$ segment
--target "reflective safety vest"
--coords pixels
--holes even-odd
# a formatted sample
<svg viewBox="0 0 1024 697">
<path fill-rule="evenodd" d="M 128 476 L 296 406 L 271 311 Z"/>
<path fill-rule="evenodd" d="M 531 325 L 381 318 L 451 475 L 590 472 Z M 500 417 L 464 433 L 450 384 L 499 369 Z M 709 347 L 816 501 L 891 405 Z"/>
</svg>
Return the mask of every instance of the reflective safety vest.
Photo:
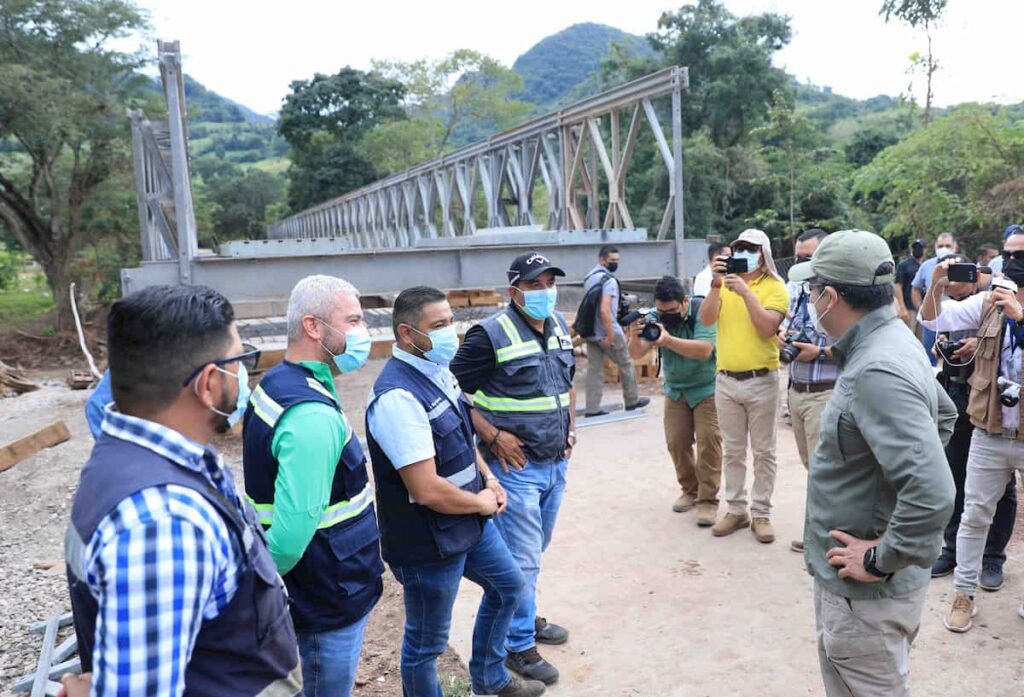
<svg viewBox="0 0 1024 697">
<path fill-rule="evenodd" d="M 474 395 L 474 405 L 497 428 L 514 434 L 523 441 L 525 455 L 533 464 L 548 464 L 562 459 L 567 446 L 570 417 L 570 393 L 575 362 L 568 327 L 563 317 L 557 312 L 545 321 L 544 338 L 539 337 L 517 310 L 511 307 L 484 320 L 480 325 L 487 334 L 495 352 L 496 368 L 489 379 Z M 489 463 L 496 463 L 496 456 L 482 443 L 482 452 Z"/>
<path fill-rule="evenodd" d="M 145 447 L 103 433 L 99 437 L 89 459 L 82 470 L 71 513 L 71 523 L 66 535 L 65 554 L 71 601 L 83 672 L 104 669 L 93 665 L 98 604 L 85 579 L 85 547 L 102 520 L 126 498 L 148 487 L 174 485 L 188 488 L 200 494 L 222 518 L 232 538 L 239 565 L 237 587 L 231 600 L 213 620 L 202 619 L 185 672 L 185 697 L 221 697 L 225 695 L 290 697 L 301 693 L 302 679 L 295 632 L 288 614 L 288 601 L 262 533 L 251 513 L 228 499 L 198 472 L 188 470 Z M 140 586 L 134 601 L 146 602 L 145 589 Z M 137 564 L 148 563 L 139 555 Z"/>
<path fill-rule="evenodd" d="M 380 557 L 378 529 L 373 504 L 373 490 L 369 483 L 364 453 L 341 408 L 332 395 L 306 367 L 285 360 L 270 370 L 253 392 L 243 422 L 245 491 L 265 528 L 272 525 L 278 464 L 271 450 L 277 423 L 288 409 L 300 403 L 319 402 L 338 410 L 346 425 L 346 442 L 336 467 L 328 505 L 321 513 L 318 528 L 301 559 L 284 577 L 292 601 L 292 614 L 297 632 L 319 633 L 346 627 L 363 618 L 374 607 L 382 592 L 383 564 Z"/>
<path fill-rule="evenodd" d="M 434 563 L 467 551 L 480 540 L 484 519 L 475 514 L 455 515 L 438 513 L 414 501 L 394 465 L 377 443 L 368 421 L 366 429 L 376 488 L 384 558 L 389 564 L 401 566 Z M 412 366 L 393 357 L 388 362 L 374 386 L 367 412 L 382 395 L 394 389 L 405 389 L 422 405 L 431 426 L 437 474 L 463 490 L 473 493 L 479 492 L 483 484 L 474 449 L 474 432 L 468 407 L 460 401 L 457 406 L 428 378 Z"/>
</svg>

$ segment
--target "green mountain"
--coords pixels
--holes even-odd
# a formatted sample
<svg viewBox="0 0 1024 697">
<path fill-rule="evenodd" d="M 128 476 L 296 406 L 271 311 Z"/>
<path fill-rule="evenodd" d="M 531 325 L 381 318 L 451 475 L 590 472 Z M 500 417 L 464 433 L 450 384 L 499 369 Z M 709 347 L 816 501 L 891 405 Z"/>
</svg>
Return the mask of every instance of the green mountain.
<svg viewBox="0 0 1024 697">
<path fill-rule="evenodd" d="M 653 50 L 645 39 L 613 27 L 592 23 L 576 24 L 543 39 L 517 58 L 512 67 L 523 77 L 524 91 L 518 98 L 538 105 L 540 111 L 556 106 L 578 86 L 587 81 L 600 69 L 602 63 L 616 44 L 631 55 L 653 55 Z"/>
</svg>

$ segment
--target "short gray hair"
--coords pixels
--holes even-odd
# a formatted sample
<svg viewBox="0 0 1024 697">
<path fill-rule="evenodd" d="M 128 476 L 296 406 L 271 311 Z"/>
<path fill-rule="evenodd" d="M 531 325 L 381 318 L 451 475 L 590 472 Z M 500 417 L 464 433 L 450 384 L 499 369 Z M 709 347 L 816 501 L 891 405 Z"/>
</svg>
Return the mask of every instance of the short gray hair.
<svg viewBox="0 0 1024 697">
<path fill-rule="evenodd" d="M 301 279 L 292 290 L 287 311 L 288 341 L 300 339 L 303 333 L 302 319 L 306 316 L 312 316 L 327 321 L 334 310 L 337 294 L 348 295 L 358 298 L 360 293 L 352 284 L 338 277 L 323 275 L 312 275 Z"/>
</svg>

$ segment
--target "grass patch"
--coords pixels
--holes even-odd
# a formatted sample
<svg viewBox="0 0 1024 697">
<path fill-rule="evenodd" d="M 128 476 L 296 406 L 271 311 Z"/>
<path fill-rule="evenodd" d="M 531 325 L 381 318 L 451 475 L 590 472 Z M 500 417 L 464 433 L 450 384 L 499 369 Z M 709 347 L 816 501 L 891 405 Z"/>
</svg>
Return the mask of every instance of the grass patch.
<svg viewBox="0 0 1024 697">
<path fill-rule="evenodd" d="M 455 676 L 449 676 L 447 680 L 443 680 L 442 689 L 444 697 L 470 697 L 471 693 L 471 685 L 469 681 Z"/>
<path fill-rule="evenodd" d="M 0 327 L 5 328 L 28 323 L 38 318 L 53 308 L 53 300 L 48 290 L 25 290 L 15 289 L 13 290 L 0 292 Z"/>
</svg>

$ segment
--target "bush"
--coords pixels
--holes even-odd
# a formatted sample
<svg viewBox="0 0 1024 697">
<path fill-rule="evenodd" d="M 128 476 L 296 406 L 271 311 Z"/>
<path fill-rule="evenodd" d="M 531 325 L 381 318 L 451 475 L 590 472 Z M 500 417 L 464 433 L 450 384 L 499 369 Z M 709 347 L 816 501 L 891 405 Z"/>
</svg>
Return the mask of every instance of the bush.
<svg viewBox="0 0 1024 697">
<path fill-rule="evenodd" d="M 20 256 L 17 252 L 0 250 L 0 290 L 10 290 L 16 287 L 21 269 L 23 264 Z"/>
</svg>

